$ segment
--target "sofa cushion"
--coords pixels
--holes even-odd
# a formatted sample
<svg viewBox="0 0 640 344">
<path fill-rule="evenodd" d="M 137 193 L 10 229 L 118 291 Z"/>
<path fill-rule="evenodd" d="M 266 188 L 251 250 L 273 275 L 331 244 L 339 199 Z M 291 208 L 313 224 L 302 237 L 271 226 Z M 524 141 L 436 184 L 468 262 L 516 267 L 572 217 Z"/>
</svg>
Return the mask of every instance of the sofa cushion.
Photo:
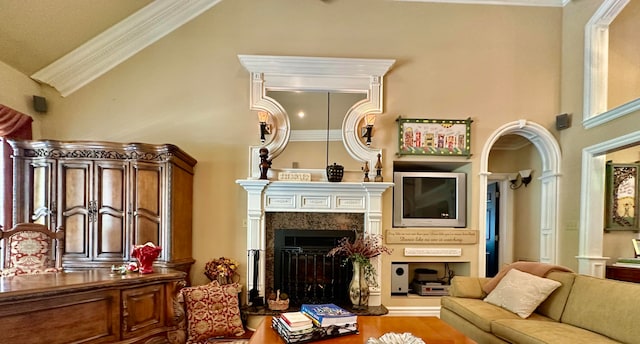
<svg viewBox="0 0 640 344">
<path fill-rule="evenodd" d="M 528 318 L 544 300 L 556 289 L 561 286 L 560 282 L 532 275 L 515 269 L 510 269 L 507 273 L 493 290 L 489 294 L 484 300 L 485 301 L 513 312 L 517 314 L 522 318 Z"/>
<path fill-rule="evenodd" d="M 555 271 L 550 273 L 545 277 L 559 282 L 563 284 L 558 288 L 537 308 L 536 312 L 547 317 L 559 322 L 563 312 L 575 278 L 576 274 L 571 272 L 561 272 Z"/>
<path fill-rule="evenodd" d="M 640 313 L 640 284 L 603 279 L 577 274 L 564 311 L 561 318 L 561 322 L 580 327 L 606 336 L 618 341 L 626 343 L 637 343 L 640 336 L 640 326 L 638 326 L 638 317 Z"/>
<path fill-rule="evenodd" d="M 241 290 L 241 286 L 237 283 L 227 284 L 221 286 L 216 280 L 208 284 L 180 289 L 186 306 L 187 318 L 187 343 L 199 343 L 212 337 L 235 336 L 240 336 L 245 333 L 240 316 L 238 294 Z"/>
<path fill-rule="evenodd" d="M 534 320 L 530 319 L 509 319 L 497 320 L 492 323 L 492 330 L 493 334 L 510 342 L 521 344 L 551 344 L 555 343 L 560 344 L 604 344 L 619 343 L 611 339 L 593 332 L 566 324 L 550 321 L 540 321 Z"/>
<path fill-rule="evenodd" d="M 520 319 L 519 316 L 509 311 L 486 302 L 480 299 L 462 298 L 447 296 L 441 298 L 441 303 L 442 307 L 456 314 L 484 331 L 490 332 L 491 328 L 491 322 L 500 319 Z M 545 320 L 544 316 L 534 314 L 529 318 L 532 319 Z"/>
<path fill-rule="evenodd" d="M 451 285 L 449 291 L 449 295 L 451 296 L 469 298 L 478 298 L 476 299 L 484 298 L 486 295 L 482 289 L 483 283 L 489 282 L 489 278 L 484 278 L 464 276 L 455 276 L 451 281 Z"/>
</svg>

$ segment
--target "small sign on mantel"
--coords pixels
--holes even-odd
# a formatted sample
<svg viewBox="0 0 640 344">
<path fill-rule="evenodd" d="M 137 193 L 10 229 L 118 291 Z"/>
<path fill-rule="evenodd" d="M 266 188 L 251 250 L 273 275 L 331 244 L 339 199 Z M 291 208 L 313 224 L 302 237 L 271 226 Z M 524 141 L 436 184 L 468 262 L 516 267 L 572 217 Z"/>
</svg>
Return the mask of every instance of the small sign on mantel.
<svg viewBox="0 0 640 344">
<path fill-rule="evenodd" d="M 453 229 L 449 230 L 435 230 L 425 229 L 415 230 L 394 229 L 386 231 L 386 243 L 389 244 L 476 244 L 478 240 L 478 231 L 474 230 Z"/>
<path fill-rule="evenodd" d="M 279 172 L 278 175 L 278 180 L 283 181 L 302 181 L 307 182 L 311 181 L 311 174 L 309 173 L 287 172 Z"/>
</svg>

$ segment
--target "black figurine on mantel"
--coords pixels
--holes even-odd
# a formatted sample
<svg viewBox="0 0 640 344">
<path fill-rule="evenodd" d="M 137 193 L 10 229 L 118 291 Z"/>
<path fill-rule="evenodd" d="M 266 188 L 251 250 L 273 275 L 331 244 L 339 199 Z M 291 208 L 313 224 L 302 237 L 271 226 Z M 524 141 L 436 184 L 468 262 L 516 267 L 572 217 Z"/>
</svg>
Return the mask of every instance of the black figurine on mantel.
<svg viewBox="0 0 640 344">
<path fill-rule="evenodd" d="M 382 182 L 383 180 L 383 178 L 381 174 L 382 165 L 381 162 L 381 155 L 379 152 L 377 155 L 377 161 L 375 166 L 376 170 L 376 175 L 374 179 L 375 182 Z"/>
<path fill-rule="evenodd" d="M 268 160 L 269 149 L 263 147 L 259 149 L 260 162 L 259 166 L 260 172 L 260 178 L 258 179 L 268 179 L 267 176 L 268 171 L 272 164 L 272 160 Z"/>
</svg>

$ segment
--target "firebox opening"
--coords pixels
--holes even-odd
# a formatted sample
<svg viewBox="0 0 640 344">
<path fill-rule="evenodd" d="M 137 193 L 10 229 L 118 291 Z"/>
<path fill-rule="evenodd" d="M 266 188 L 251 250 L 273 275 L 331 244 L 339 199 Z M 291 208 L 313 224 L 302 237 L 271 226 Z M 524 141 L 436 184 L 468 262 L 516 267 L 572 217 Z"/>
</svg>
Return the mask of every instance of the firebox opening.
<svg viewBox="0 0 640 344">
<path fill-rule="evenodd" d="M 348 301 L 348 284 L 351 278 L 352 270 L 350 266 L 343 264 L 343 257 L 327 257 L 327 252 L 337 245 L 339 240 L 346 237 L 353 241 L 357 232 L 353 230 L 312 230 L 284 229 L 275 231 L 274 244 L 274 290 L 279 290 L 290 295 L 290 305 L 299 305 L 303 303 L 324 303 L 328 302 L 343 303 Z"/>
</svg>

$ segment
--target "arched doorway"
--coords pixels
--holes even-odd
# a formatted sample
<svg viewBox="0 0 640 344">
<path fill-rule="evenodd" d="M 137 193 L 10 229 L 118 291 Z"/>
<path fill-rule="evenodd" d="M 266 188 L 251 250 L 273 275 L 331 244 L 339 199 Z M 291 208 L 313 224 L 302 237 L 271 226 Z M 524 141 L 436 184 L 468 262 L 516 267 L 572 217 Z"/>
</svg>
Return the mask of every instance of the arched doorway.
<svg viewBox="0 0 640 344">
<path fill-rule="evenodd" d="M 503 125 L 491 134 L 483 147 L 480 159 L 480 168 L 479 175 L 480 179 L 479 208 L 479 233 L 486 233 L 487 182 L 491 173 L 488 169 L 490 152 L 497 140 L 504 135 L 514 134 L 522 136 L 527 139 L 535 146 L 541 157 L 542 165 L 542 173 L 538 178 L 541 182 L 541 197 L 540 244 L 540 262 L 553 264 L 557 263 L 557 241 L 558 185 L 561 157 L 560 148 L 555 138 L 547 129 L 536 123 L 525 120 L 519 120 Z M 478 272 L 480 276 L 484 276 L 486 268 L 486 244 L 484 240 L 479 240 Z"/>
</svg>

